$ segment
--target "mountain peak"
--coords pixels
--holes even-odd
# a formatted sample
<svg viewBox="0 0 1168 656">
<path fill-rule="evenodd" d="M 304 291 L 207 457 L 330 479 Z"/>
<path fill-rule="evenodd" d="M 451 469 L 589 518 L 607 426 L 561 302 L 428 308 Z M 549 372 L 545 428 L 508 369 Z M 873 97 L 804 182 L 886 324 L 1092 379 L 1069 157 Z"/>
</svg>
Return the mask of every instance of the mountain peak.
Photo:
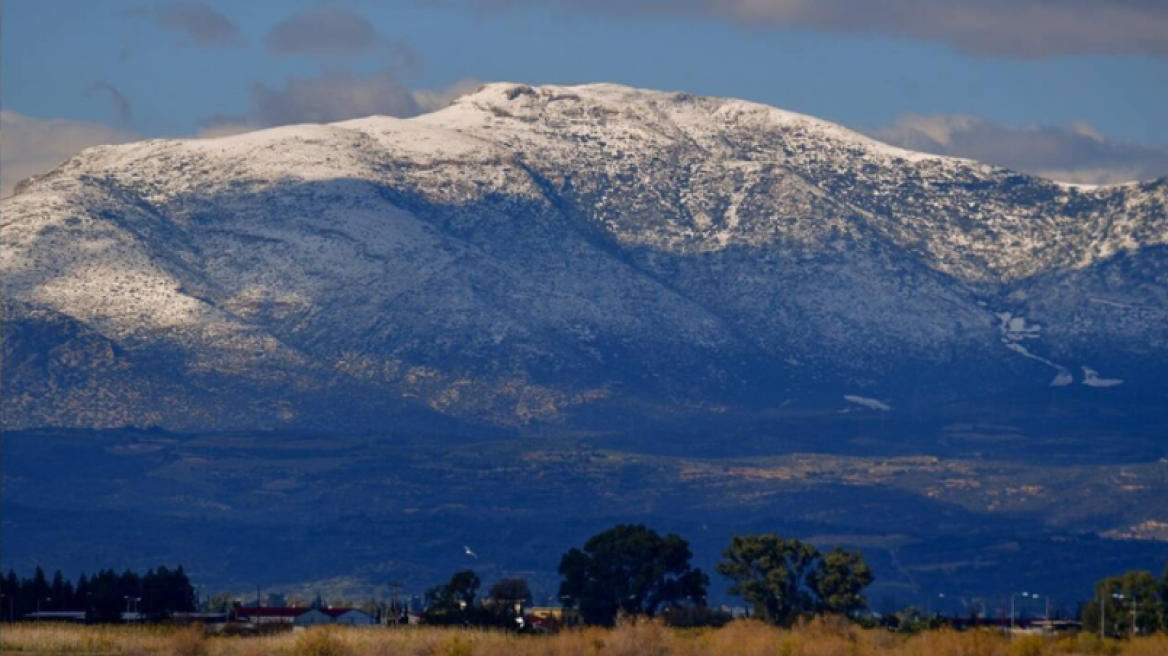
<svg viewBox="0 0 1168 656">
<path fill-rule="evenodd" d="M 834 123 L 767 105 L 731 98 L 699 96 L 687 93 L 652 90 L 607 83 L 597 83 L 573 86 L 538 86 L 504 82 L 487 84 L 455 100 L 450 107 L 417 119 L 424 122 L 458 127 L 463 123 L 478 124 L 483 115 L 518 118 L 527 121 L 547 120 L 562 125 L 574 118 L 573 127 L 599 117 L 618 117 L 646 128 L 667 131 L 678 130 L 701 142 L 710 142 L 711 135 L 746 127 L 759 130 L 783 130 L 814 133 L 817 137 L 863 149 L 871 154 L 913 161 L 946 159 L 942 157 L 909 151 L 888 145 Z"/>
<path fill-rule="evenodd" d="M 927 381 L 934 400 L 1000 388 L 1002 379 L 1024 385 L 1085 384 L 1083 370 L 1123 388 L 1161 371 L 1168 345 L 1168 282 L 1165 184 L 1082 191 L 977 163 L 907 153 L 824 121 L 745 101 L 601 85 L 535 87 L 505 83 L 484 86 L 442 110 L 410 119 L 374 117 L 325 125 L 292 126 L 212 140 L 161 140 L 88 150 L 4 201 L 0 271 L 8 315 L 5 414 L 12 426 L 158 424 L 179 428 L 276 426 L 309 421 L 364 426 L 415 413 L 492 425 L 603 423 L 633 407 L 659 408 L 664 417 L 715 416 L 729 404 L 760 413 L 776 403 L 855 410 L 847 398 L 877 399 L 890 409 L 904 408 L 907 381 Z"/>
</svg>

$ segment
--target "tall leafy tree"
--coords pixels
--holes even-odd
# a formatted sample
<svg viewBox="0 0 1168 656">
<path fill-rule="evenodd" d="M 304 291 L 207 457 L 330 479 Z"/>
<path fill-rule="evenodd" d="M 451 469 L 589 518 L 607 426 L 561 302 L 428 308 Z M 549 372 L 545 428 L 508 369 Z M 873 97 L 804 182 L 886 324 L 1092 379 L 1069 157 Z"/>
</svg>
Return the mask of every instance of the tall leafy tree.
<svg viewBox="0 0 1168 656">
<path fill-rule="evenodd" d="M 773 534 L 733 536 L 718 566 L 718 572 L 731 580 L 730 593 L 739 596 L 753 605 L 756 616 L 772 623 L 788 625 L 801 613 L 814 609 L 817 603 L 813 577 L 820 554 L 812 545 Z"/>
<path fill-rule="evenodd" d="M 850 615 L 867 607 L 867 601 L 862 591 L 874 581 L 873 573 L 860 552 L 850 552 L 837 547 L 831 551 L 822 555 L 810 577 L 810 584 L 818 599 L 820 609 L 842 615 Z"/>
<path fill-rule="evenodd" d="M 687 541 L 674 534 L 661 535 L 642 525 L 620 525 L 589 538 L 582 549 L 573 548 L 562 557 L 558 572 L 564 577 L 558 592 L 566 603 L 579 609 L 582 619 L 589 624 L 611 625 L 619 613 L 653 615 L 663 606 L 686 604 L 704 605 L 709 579 L 701 570 L 691 567 L 692 554 Z"/>
<path fill-rule="evenodd" d="M 1094 600 L 1084 609 L 1083 616 L 1085 628 L 1098 633 L 1101 620 L 1106 619 L 1105 634 L 1118 637 L 1129 635 L 1132 631 L 1134 619 L 1137 632 L 1150 633 L 1164 628 L 1164 610 L 1161 583 L 1150 571 L 1134 570 L 1117 576 L 1104 578 L 1096 583 Z"/>
<path fill-rule="evenodd" d="M 484 620 L 499 626 L 514 627 L 515 609 L 517 605 L 521 607 L 532 605 L 533 596 L 527 581 L 521 578 L 504 578 L 492 585 L 483 601 Z"/>
<path fill-rule="evenodd" d="M 478 617 L 478 609 L 476 605 L 477 592 L 481 584 L 479 577 L 472 570 L 464 570 L 455 573 L 447 584 L 432 588 L 426 592 L 428 607 L 424 615 L 427 622 L 437 624 L 477 623 Z"/>
<path fill-rule="evenodd" d="M 1161 614 L 1160 625 L 1162 629 L 1168 630 L 1168 564 L 1166 564 L 1165 569 L 1160 582 L 1160 608 Z"/>
<path fill-rule="evenodd" d="M 531 605 L 533 596 L 527 581 L 521 578 L 504 578 L 495 583 L 490 589 L 488 593 L 489 598 L 496 604 L 502 604 L 512 607 L 517 603 L 526 606 Z"/>
</svg>

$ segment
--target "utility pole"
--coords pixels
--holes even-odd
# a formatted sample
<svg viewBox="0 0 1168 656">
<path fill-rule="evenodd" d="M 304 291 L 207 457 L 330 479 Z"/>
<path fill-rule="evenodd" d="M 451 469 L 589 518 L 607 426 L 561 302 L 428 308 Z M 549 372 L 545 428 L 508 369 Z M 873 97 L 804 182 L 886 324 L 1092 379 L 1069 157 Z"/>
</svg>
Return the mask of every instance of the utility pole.
<svg viewBox="0 0 1168 656">
<path fill-rule="evenodd" d="M 1137 634 L 1137 605 L 1138 603 L 1137 598 L 1133 592 L 1132 599 L 1132 619 L 1131 636 L 1134 641 Z"/>
<path fill-rule="evenodd" d="M 1015 599 L 1014 594 L 1011 594 L 1010 601 L 1010 630 L 1011 636 L 1015 631 Z"/>
<path fill-rule="evenodd" d="M 1100 611 L 1101 615 L 1100 620 L 1100 638 L 1102 641 L 1105 637 L 1106 615 L 1106 596 L 1100 596 Z"/>
<path fill-rule="evenodd" d="M 394 581 L 389 583 L 389 585 L 392 591 L 392 603 L 391 608 L 392 616 L 392 620 L 395 626 L 400 623 L 399 622 L 401 614 L 398 603 L 398 591 L 401 586 L 402 588 L 402 583 Z"/>
</svg>

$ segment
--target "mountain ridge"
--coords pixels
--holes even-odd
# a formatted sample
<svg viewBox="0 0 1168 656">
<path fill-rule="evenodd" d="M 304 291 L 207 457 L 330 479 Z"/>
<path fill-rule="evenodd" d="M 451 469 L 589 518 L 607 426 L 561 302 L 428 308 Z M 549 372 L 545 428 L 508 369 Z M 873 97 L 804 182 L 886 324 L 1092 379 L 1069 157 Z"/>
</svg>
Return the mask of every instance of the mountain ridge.
<svg viewBox="0 0 1168 656">
<path fill-rule="evenodd" d="M 1105 393 L 1152 381 L 1168 359 L 1167 180 L 1090 189 L 1062 185 L 978 163 L 904 151 L 824 121 L 752 103 L 603 85 L 540 87 L 502 83 L 485 86 L 437 112 L 410 119 L 374 117 L 321 126 L 293 126 L 210 140 L 158 140 L 87 150 L 4 200 L 0 261 L 5 303 L 5 414 L 12 426 L 156 424 L 179 429 L 321 425 L 376 426 L 405 419 L 496 426 L 609 426 L 613 413 L 643 413 L 668 421 L 795 407 L 886 412 L 844 398 L 869 398 L 895 411 L 909 393 L 942 402 L 1002 386 L 1089 385 Z"/>
</svg>

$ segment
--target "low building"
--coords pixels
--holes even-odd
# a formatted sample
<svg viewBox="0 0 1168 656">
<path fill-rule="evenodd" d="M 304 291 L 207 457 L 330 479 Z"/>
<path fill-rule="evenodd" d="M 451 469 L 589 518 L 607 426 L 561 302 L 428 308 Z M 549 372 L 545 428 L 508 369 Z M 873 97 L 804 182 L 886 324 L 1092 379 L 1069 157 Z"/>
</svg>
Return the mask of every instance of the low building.
<svg viewBox="0 0 1168 656">
<path fill-rule="evenodd" d="M 209 625 L 226 623 L 229 619 L 228 613 L 187 612 L 181 613 L 174 613 L 169 616 L 169 620 L 175 623 L 188 624 L 205 624 Z"/>
<path fill-rule="evenodd" d="M 324 610 L 319 608 L 308 608 L 294 618 L 293 625 L 300 627 L 305 627 L 330 624 L 334 623 L 334 618 Z"/>
<path fill-rule="evenodd" d="M 550 622 L 560 625 L 573 625 L 579 623 L 579 617 L 578 613 L 574 608 L 558 606 L 536 606 L 523 609 L 526 616 L 536 624 L 540 624 Z"/>
<path fill-rule="evenodd" d="M 329 608 L 327 609 L 322 609 L 324 613 L 331 617 L 334 623 L 339 625 L 356 626 L 372 626 L 377 624 L 377 619 L 373 616 L 361 610 L 348 608 Z"/>
<path fill-rule="evenodd" d="M 360 610 L 348 608 L 286 607 L 241 607 L 235 608 L 231 615 L 235 621 L 246 622 L 254 624 L 288 624 L 299 627 L 333 624 L 340 624 L 352 626 L 367 626 L 377 624 L 376 618 Z"/>
<path fill-rule="evenodd" d="M 39 611 L 23 615 L 23 619 L 27 621 L 75 622 L 86 622 L 86 613 L 83 611 Z"/>
<path fill-rule="evenodd" d="M 307 625 L 331 623 L 331 618 L 323 613 L 318 609 L 307 607 L 251 607 L 241 606 L 235 608 L 232 613 L 232 618 L 236 621 L 257 624 L 286 624 L 303 626 Z"/>
</svg>

